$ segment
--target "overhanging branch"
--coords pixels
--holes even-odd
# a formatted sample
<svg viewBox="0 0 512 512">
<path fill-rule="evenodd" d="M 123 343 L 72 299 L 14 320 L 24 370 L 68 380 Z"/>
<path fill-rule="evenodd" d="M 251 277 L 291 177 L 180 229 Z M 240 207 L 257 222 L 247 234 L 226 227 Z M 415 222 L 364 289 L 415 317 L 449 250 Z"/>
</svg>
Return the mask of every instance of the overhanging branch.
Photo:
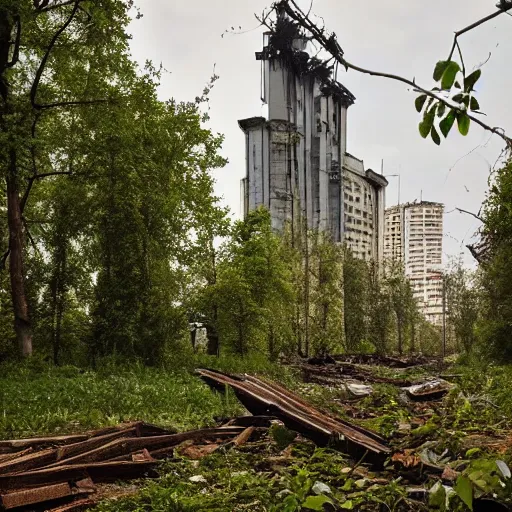
<svg viewBox="0 0 512 512">
<path fill-rule="evenodd" d="M 44 110 L 54 108 L 61 108 L 77 106 L 84 106 L 91 105 L 108 103 L 110 101 L 106 99 L 99 99 L 97 100 L 87 100 L 79 101 L 81 100 L 73 101 L 65 101 L 46 104 L 41 104 L 36 107 L 40 110 Z"/>
<path fill-rule="evenodd" d="M 50 11 L 57 9 L 74 4 L 76 0 L 65 0 L 65 1 L 54 3 L 43 8 L 38 9 L 37 12 L 38 14 Z M 79 0 L 79 4 L 80 3 L 86 0 Z"/>
<path fill-rule="evenodd" d="M 52 38 L 37 70 L 34 81 L 31 88 L 30 95 L 32 105 L 35 109 L 39 109 L 42 107 L 36 102 L 38 89 L 41 79 L 52 51 L 59 37 L 64 33 L 71 23 L 79 8 L 80 0 L 74 0 L 68 4 L 74 3 L 74 6 L 69 16 L 63 25 L 57 31 Z"/>
<path fill-rule="evenodd" d="M 506 135 L 502 128 L 489 126 L 478 118 L 468 112 L 461 110 L 459 105 L 452 104 L 451 102 L 429 90 L 419 86 L 412 80 L 394 74 L 375 71 L 364 68 L 351 63 L 344 58 L 344 53 L 338 42 L 334 32 L 329 38 L 325 34 L 325 30 L 317 27 L 301 9 L 297 4 L 295 0 L 284 0 L 274 5 L 275 11 L 283 11 L 301 27 L 310 33 L 313 37 L 335 60 L 346 68 L 365 74 L 385 78 L 403 83 L 424 94 L 444 104 L 444 105 L 458 113 L 464 112 L 471 120 L 486 130 L 497 135 L 504 140 L 509 148 L 512 148 L 512 139 Z M 485 18 L 458 32 L 462 34 L 503 13 L 505 9 L 501 9 L 489 17 Z M 512 9 L 512 5 L 506 9 Z M 265 23 L 261 19 L 260 22 Z"/>
<path fill-rule="evenodd" d="M 451 60 L 452 57 L 457 45 L 457 41 L 460 36 L 495 18 L 504 13 L 512 9 L 512 3 L 506 2 L 502 2 L 498 10 L 495 12 L 483 18 L 460 30 L 456 32 L 455 31 L 453 43 L 449 56 L 447 60 Z"/>
<path fill-rule="evenodd" d="M 483 223 L 485 223 L 484 219 L 478 215 L 476 214 L 460 208 L 456 207 L 455 209 L 461 213 L 464 213 L 470 215 L 476 219 Z"/>
</svg>

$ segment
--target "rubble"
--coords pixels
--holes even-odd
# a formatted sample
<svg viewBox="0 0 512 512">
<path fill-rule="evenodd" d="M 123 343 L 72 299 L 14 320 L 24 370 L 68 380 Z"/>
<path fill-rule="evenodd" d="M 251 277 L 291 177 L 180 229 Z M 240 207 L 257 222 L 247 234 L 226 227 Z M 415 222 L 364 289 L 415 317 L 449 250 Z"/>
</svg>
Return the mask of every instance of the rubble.
<svg viewBox="0 0 512 512">
<path fill-rule="evenodd" d="M 219 426 L 179 433 L 141 422 L 120 425 L 81 434 L 0 441 L 0 510 L 31 511 L 35 508 L 52 512 L 78 512 L 89 509 L 106 496 L 107 482 L 158 476 L 157 467 L 160 460 L 168 458 L 190 459 L 190 467 L 200 468 L 198 460 L 220 450 L 227 458 L 231 450 L 265 454 L 254 470 L 278 472 L 294 463 L 294 445 L 305 442 L 298 433 L 320 446 L 328 446 L 351 456 L 352 461 L 339 472 L 347 486 L 347 503 L 370 490 L 401 482 L 410 507 L 425 507 L 437 489 L 443 495 L 454 494 L 470 463 L 468 450 L 479 450 L 484 447 L 502 453 L 512 446 L 511 431 L 490 429 L 467 435 L 460 441 L 459 452 L 454 452 L 429 435 L 437 429 L 435 418 L 455 395 L 442 402 L 440 400 L 454 385 L 440 378 L 408 386 L 393 395 L 405 412 L 396 415 L 392 409 L 381 409 L 380 414 L 394 422 L 391 430 L 385 430 L 389 443 L 372 431 L 317 408 L 286 388 L 266 379 L 247 375 L 235 375 L 199 368 L 196 373 L 213 388 L 223 392 L 229 386 L 251 415 L 216 420 Z M 317 376 L 333 380 L 354 399 L 376 393 L 362 404 L 353 400 L 337 400 L 346 415 L 360 419 L 379 419 L 379 389 L 344 375 L 343 371 L 372 372 L 351 362 L 333 364 L 329 360 L 312 365 L 304 364 L 307 371 L 314 367 Z M 482 493 L 475 495 L 474 510 L 501 510 L 501 504 Z M 184 478 L 204 489 L 212 477 L 199 474 L 191 477 L 189 472 Z M 512 478 L 509 465 L 498 459 L 495 469 L 505 481 Z M 329 496 L 330 486 L 317 480 L 311 490 L 316 495 Z M 248 471 L 233 472 L 232 476 L 245 475 Z M 273 446 L 272 456 L 268 455 L 269 443 Z M 332 487 L 334 494 L 340 489 Z"/>
<path fill-rule="evenodd" d="M 412 399 L 418 401 L 428 401 L 437 400 L 443 397 L 454 385 L 442 379 L 434 379 L 423 383 L 410 386 L 406 391 L 408 396 Z"/>
<path fill-rule="evenodd" d="M 229 425 L 180 433 L 176 433 L 140 422 L 78 435 L 17 440 L 0 441 L 3 452 L 0 461 L 0 503 L 2 511 L 44 503 L 50 507 L 53 502 L 56 508 L 44 508 L 56 512 L 67 512 L 84 510 L 94 503 L 93 496 L 97 483 L 157 475 L 154 470 L 159 459 L 173 457 L 175 450 L 186 442 L 190 443 L 189 448 L 195 447 L 195 458 L 199 458 L 229 443 L 239 446 L 248 441 L 260 427 Z M 252 418 L 255 424 L 264 424 L 265 420 Z M 246 424 L 251 422 L 246 418 L 240 421 Z M 61 503 L 67 499 L 69 503 Z"/>
</svg>

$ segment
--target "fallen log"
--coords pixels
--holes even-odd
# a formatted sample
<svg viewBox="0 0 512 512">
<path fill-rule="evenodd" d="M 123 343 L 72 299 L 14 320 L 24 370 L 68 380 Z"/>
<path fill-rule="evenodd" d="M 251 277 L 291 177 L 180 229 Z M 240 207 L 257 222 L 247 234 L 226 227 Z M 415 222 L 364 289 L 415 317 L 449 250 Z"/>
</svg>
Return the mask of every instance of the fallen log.
<svg viewBox="0 0 512 512">
<path fill-rule="evenodd" d="M 350 454 L 359 457 L 364 454 L 366 461 L 381 465 L 390 452 L 389 448 L 381 437 L 372 432 L 320 411 L 296 395 L 284 388 L 274 383 L 246 375 L 240 377 L 206 369 L 197 369 L 198 375 L 215 389 L 222 389 L 227 385 L 231 387 L 244 406 L 254 415 L 272 415 L 281 420 L 287 427 L 304 435 L 320 445 L 334 444 Z"/>
</svg>

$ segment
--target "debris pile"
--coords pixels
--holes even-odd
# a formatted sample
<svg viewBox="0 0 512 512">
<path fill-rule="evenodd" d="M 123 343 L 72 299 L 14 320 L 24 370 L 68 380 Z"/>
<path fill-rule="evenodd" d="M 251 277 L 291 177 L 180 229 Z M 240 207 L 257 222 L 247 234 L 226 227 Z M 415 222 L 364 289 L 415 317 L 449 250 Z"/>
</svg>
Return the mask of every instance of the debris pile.
<svg viewBox="0 0 512 512">
<path fill-rule="evenodd" d="M 388 422 L 390 430 L 379 428 L 389 441 L 370 430 L 319 409 L 284 387 L 266 379 L 247 375 L 232 375 L 209 369 L 197 369 L 196 374 L 214 389 L 224 393 L 229 386 L 251 415 L 219 420 L 219 426 L 179 433 L 141 422 L 132 423 L 81 434 L 5 441 L 0 441 L 0 510 L 70 512 L 86 510 L 103 498 L 104 483 L 158 475 L 156 467 L 160 459 L 182 457 L 196 461 L 215 452 L 237 448 L 239 452 L 258 453 L 271 445 L 280 450 L 274 458 L 265 456 L 258 471 L 273 471 L 272 465 L 287 464 L 291 458 L 289 446 L 293 442 L 304 443 L 306 438 L 319 446 L 328 446 L 349 455 L 354 463 L 342 479 L 348 507 L 352 499 L 359 499 L 366 488 L 375 490 L 400 481 L 404 491 L 404 510 L 423 510 L 433 500 L 441 499 L 444 504 L 446 493 L 461 493 L 462 485 L 471 486 L 468 479 L 475 480 L 474 510 L 492 495 L 484 478 L 500 478 L 499 482 L 512 483 L 510 469 L 502 459 L 485 461 L 487 470 L 469 471 L 472 455 L 484 447 L 501 455 L 509 449 L 512 435 L 508 430 L 466 435 L 458 441 L 431 435 L 442 425 L 455 400 L 461 400 L 467 409 L 485 398 L 452 393 L 442 399 L 454 385 L 438 377 L 416 384 L 409 383 L 393 395 L 397 400 L 378 419 L 376 412 L 349 401 L 342 404 L 345 416 L 361 419 L 377 419 Z M 354 371 L 363 371 L 359 364 L 351 362 L 310 362 L 304 365 L 308 370 L 315 369 L 323 376 L 343 375 L 343 369 L 356 367 Z M 345 386 L 352 386 L 352 394 L 363 396 L 372 391 L 369 385 L 344 380 Z M 187 479 L 192 483 L 205 484 L 204 475 L 194 475 Z M 323 495 L 327 486 L 317 481 L 314 488 Z M 366 403 L 381 399 L 373 395 Z"/>
<path fill-rule="evenodd" d="M 372 462 L 378 465 L 383 463 L 391 451 L 382 438 L 376 434 L 359 426 L 329 415 L 313 407 L 301 398 L 281 386 L 268 381 L 247 375 L 241 376 L 232 376 L 216 371 L 204 369 L 200 369 L 196 372 L 213 388 L 222 389 L 227 385 L 231 387 L 240 401 L 248 411 L 255 415 L 263 414 L 274 416 L 280 420 L 290 429 L 298 432 L 321 446 L 329 444 L 336 444 L 345 452 L 355 457 L 364 455 L 367 461 Z"/>
<path fill-rule="evenodd" d="M 83 434 L 29 439 L 0 441 L 0 510 L 20 509 L 44 503 L 42 510 L 51 510 L 55 512 L 73 512 L 86 509 L 94 503 L 94 495 L 97 483 L 131 479 L 146 476 L 156 476 L 154 470 L 158 460 L 174 456 L 175 450 L 181 450 L 193 458 L 193 452 L 207 454 L 220 446 L 241 445 L 258 431 L 254 426 L 246 426 L 252 421 L 242 418 L 239 425 L 235 419 L 225 426 L 178 433 L 140 422 L 99 430 Z M 263 426 L 264 420 L 255 420 L 251 422 Z"/>
</svg>

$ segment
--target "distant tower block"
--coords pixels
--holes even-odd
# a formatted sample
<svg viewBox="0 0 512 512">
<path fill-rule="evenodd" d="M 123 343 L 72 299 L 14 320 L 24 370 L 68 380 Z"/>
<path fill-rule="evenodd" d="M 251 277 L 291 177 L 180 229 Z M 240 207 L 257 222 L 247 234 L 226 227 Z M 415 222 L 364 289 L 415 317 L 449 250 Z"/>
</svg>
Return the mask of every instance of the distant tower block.
<svg viewBox="0 0 512 512">
<path fill-rule="evenodd" d="M 443 221 L 444 205 L 440 203 L 422 201 L 418 203 L 402 204 L 388 208 L 385 212 L 385 227 L 384 256 L 386 260 L 402 262 L 405 268 L 405 272 L 413 287 L 414 295 L 420 308 L 430 322 L 436 325 L 442 325 L 442 306 L 443 294 L 442 273 Z"/>
</svg>

